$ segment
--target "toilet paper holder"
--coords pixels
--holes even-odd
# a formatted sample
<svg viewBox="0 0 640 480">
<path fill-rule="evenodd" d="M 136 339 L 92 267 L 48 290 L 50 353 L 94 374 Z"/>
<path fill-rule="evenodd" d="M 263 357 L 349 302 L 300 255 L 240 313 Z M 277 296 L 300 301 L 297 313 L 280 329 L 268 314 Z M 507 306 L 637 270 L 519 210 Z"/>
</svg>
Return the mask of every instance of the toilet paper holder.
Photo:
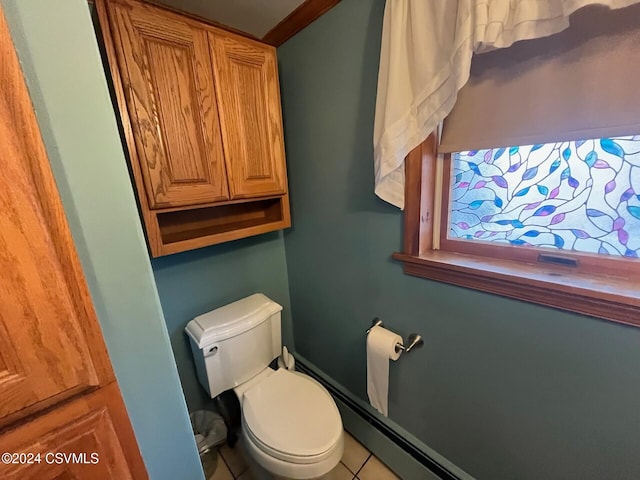
<svg viewBox="0 0 640 480">
<path fill-rule="evenodd" d="M 413 333 L 408 336 L 407 340 L 408 346 L 406 347 L 402 344 L 398 343 L 395 345 L 395 349 L 396 353 L 403 351 L 408 353 L 414 348 L 418 348 L 424 345 L 424 341 L 421 335 Z M 375 318 L 372 322 L 372 324 L 370 328 L 365 331 L 368 335 L 372 328 L 379 326 L 383 326 L 383 321 L 379 318 Z"/>
</svg>

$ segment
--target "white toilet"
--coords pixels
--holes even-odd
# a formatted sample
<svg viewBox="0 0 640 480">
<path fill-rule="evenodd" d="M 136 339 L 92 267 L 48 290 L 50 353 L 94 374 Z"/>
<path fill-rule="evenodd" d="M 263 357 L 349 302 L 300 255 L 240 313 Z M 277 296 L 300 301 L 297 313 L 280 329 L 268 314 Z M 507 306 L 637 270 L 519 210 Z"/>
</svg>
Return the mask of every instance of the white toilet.
<svg viewBox="0 0 640 480">
<path fill-rule="evenodd" d="M 281 306 L 261 294 L 255 294 L 197 317 L 188 323 L 185 330 L 189 336 L 199 380 L 212 398 L 229 389 L 234 390 L 240 402 L 242 414 L 243 441 L 248 455 L 254 463 L 276 478 L 309 479 L 322 477 L 337 465 L 343 454 L 343 429 L 340 414 L 332 398 L 323 386 L 307 375 L 282 369 L 274 370 L 268 366 L 281 353 Z"/>
</svg>

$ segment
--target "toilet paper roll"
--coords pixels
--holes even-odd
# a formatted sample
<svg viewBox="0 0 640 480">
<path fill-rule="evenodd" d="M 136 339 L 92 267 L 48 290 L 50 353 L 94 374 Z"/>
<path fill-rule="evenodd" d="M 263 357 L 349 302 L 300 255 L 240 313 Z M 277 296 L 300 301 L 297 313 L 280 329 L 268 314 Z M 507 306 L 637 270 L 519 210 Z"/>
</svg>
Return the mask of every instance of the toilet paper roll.
<svg viewBox="0 0 640 480">
<path fill-rule="evenodd" d="M 400 356 L 401 352 L 396 352 L 395 348 L 396 344 L 402 344 L 402 338 L 398 335 L 380 326 L 377 326 L 372 328 L 367 336 L 367 391 L 370 404 L 384 416 L 388 416 L 389 360 L 396 361 Z"/>
</svg>

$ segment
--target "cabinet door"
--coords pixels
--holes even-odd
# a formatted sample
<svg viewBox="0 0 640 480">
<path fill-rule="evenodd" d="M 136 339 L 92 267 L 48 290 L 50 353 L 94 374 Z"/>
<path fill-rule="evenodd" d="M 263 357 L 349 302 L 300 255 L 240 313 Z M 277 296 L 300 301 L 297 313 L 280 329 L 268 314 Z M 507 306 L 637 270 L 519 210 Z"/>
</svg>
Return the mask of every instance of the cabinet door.
<svg viewBox="0 0 640 480">
<path fill-rule="evenodd" d="M 206 31 L 187 19 L 148 5 L 122 1 L 109 3 L 111 24 L 129 111 L 132 121 L 138 160 L 150 209 L 209 203 L 228 199 L 228 193 L 218 113 L 215 96 L 213 74 Z"/>
<path fill-rule="evenodd" d="M 113 380 L 105 348 L 62 209 L 27 91 L 4 17 L 0 9 L 0 132 L 0 427 L 77 394 L 94 389 Z"/>
<path fill-rule="evenodd" d="M 210 34 L 216 77 L 216 85 L 224 142 L 230 193 L 232 198 L 242 198 L 283 194 L 286 190 L 286 171 L 283 141 L 281 112 L 275 48 L 217 30 Z"/>
<path fill-rule="evenodd" d="M 0 453 L 4 453 L 0 466 L 0 479 L 129 479 L 144 480 L 148 478 L 113 375 L 105 347 L 54 181 L 27 90 L 0 4 L 0 178 Z M 37 453 L 40 449 L 44 452 L 81 453 L 97 452 L 101 465 L 68 463 L 69 457 L 49 463 L 43 458 L 40 463 L 20 465 L 27 457 L 6 457 L 7 453 Z"/>
<path fill-rule="evenodd" d="M 0 451 L 21 455 L 13 457 L 14 463 L 3 460 L 0 464 L 0 478 L 7 480 L 85 480 L 128 480 L 148 478 L 134 442 L 124 443 L 124 439 L 134 439 L 116 383 L 58 408 L 0 436 Z M 128 435 L 117 435 L 124 430 Z"/>
</svg>

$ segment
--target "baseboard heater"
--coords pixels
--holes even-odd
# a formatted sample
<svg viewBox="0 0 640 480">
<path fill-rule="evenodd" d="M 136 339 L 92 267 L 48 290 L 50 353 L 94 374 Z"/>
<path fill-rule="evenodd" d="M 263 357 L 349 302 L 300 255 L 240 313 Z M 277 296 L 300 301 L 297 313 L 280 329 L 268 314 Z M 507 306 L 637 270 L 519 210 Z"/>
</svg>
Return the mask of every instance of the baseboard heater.
<svg viewBox="0 0 640 480">
<path fill-rule="evenodd" d="M 461 478 L 442 465 L 437 461 L 415 446 L 378 419 L 373 416 L 365 409 L 354 401 L 342 391 L 326 381 L 321 377 L 312 369 L 306 365 L 303 360 L 297 357 L 296 364 L 299 370 L 311 376 L 323 385 L 329 392 L 384 435 L 406 452 L 413 458 L 431 472 L 443 480 L 462 480 Z"/>
</svg>

